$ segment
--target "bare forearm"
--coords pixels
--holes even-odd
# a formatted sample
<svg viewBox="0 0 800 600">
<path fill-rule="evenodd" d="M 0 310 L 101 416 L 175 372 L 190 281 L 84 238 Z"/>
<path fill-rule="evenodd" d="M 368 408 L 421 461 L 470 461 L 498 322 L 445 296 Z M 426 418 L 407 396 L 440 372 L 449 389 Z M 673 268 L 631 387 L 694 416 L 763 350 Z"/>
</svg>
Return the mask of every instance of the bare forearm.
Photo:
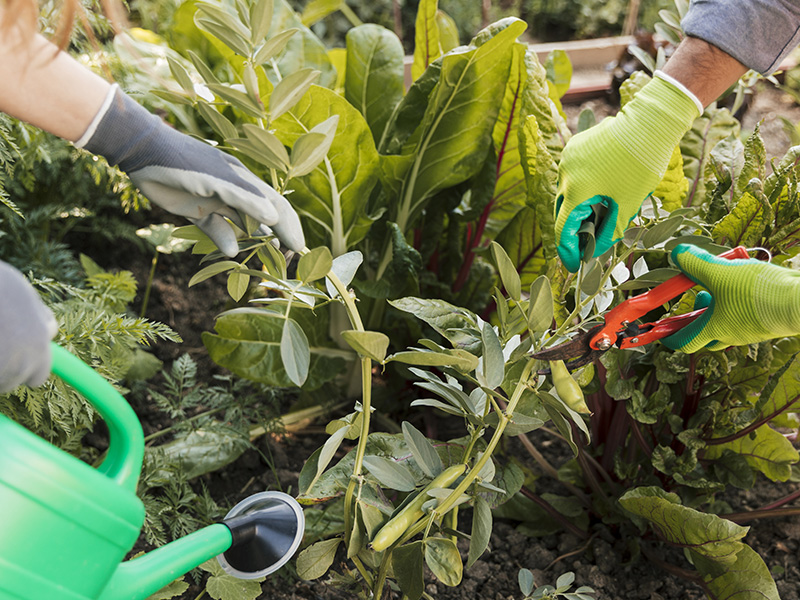
<svg viewBox="0 0 800 600">
<path fill-rule="evenodd" d="M 99 110 L 111 85 L 39 35 L 19 36 L 12 31 L 0 36 L 0 80 L 2 87 L 0 94 L 0 111 L 20 119 L 65 139 L 75 141 L 80 138 Z"/>
<path fill-rule="evenodd" d="M 715 100 L 741 77 L 749 69 L 740 62 L 716 47 L 698 38 L 686 37 L 664 67 L 663 72 L 680 82 L 694 94 L 705 107 Z"/>
</svg>

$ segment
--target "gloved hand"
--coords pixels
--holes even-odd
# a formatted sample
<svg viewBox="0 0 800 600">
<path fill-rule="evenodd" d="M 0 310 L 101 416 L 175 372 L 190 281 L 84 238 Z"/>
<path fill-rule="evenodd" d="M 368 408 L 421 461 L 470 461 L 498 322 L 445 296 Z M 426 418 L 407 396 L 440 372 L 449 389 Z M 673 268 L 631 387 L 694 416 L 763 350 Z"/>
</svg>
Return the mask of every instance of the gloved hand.
<svg viewBox="0 0 800 600">
<path fill-rule="evenodd" d="M 50 341 L 57 331 L 57 324 L 51 311 L 44 305 L 36 292 L 24 277 L 16 270 L 5 263 L 0 262 L 0 341 L 0 393 L 9 392 L 21 384 L 32 386 L 41 385 L 49 377 L 51 362 Z"/>
<path fill-rule="evenodd" d="M 708 290 L 699 293 L 695 302 L 695 309 L 708 307 L 700 317 L 677 333 L 663 339 L 663 343 L 671 349 L 691 353 L 706 347 L 712 350 L 720 350 L 732 345 L 744 345 L 800 333 L 800 272 L 752 259 L 725 260 L 692 245 L 680 244 L 672 252 L 672 260 L 687 276 Z"/>
<path fill-rule="evenodd" d="M 184 216 L 204 231 L 225 255 L 232 257 L 239 253 L 235 233 L 224 217 L 243 227 L 238 211 L 245 213 L 272 229 L 284 244 L 292 250 L 300 251 L 306 244 L 298 215 L 284 197 L 253 174 L 237 159 L 211 146 L 173 129 L 122 92 L 114 85 L 104 106 L 76 145 L 102 156 L 128 174 L 132 181 L 149 200 L 174 214 Z"/>
<path fill-rule="evenodd" d="M 597 125 L 572 137 L 565 147 L 559 167 L 559 179 L 557 192 L 555 234 L 558 253 L 567 270 L 578 271 L 583 250 L 580 246 L 578 232 L 583 222 L 593 215 L 592 205 L 601 204 L 606 207 L 601 223 L 595 223 L 595 256 L 602 255 L 621 239 L 629 223 L 635 216 L 644 200 L 653 192 L 664 175 L 675 147 L 703 108 L 693 95 L 662 78 L 663 74 L 657 72 L 656 76 L 646 85 L 613 117 L 607 118 Z"/>
</svg>

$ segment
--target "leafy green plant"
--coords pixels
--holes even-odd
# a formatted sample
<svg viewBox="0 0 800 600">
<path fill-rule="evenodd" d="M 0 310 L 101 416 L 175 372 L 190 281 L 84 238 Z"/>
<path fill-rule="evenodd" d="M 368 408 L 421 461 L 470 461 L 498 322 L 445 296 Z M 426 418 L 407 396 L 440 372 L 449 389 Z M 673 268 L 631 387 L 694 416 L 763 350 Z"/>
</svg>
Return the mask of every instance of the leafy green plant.
<svg viewBox="0 0 800 600">
<path fill-rule="evenodd" d="M 575 578 L 574 573 L 570 572 L 565 573 L 558 578 L 555 586 L 548 585 L 536 586 L 533 575 L 529 569 L 521 569 L 518 574 L 518 582 L 521 590 L 524 596 L 524 600 L 555 600 L 560 597 L 566 600 L 592 600 L 594 591 L 591 587 L 585 586 L 581 586 L 573 592 L 569 592 L 574 582 Z"/>
<path fill-rule="evenodd" d="M 123 313 L 136 294 L 136 282 L 129 272 L 108 273 L 87 258 L 83 262 L 88 272 L 83 289 L 49 279 L 32 279 L 44 300 L 54 313 L 59 326 L 56 342 L 92 366 L 101 374 L 123 391 L 120 385 L 141 359 L 140 354 L 145 354 L 140 347 L 158 339 L 177 341 L 181 340 L 170 328 L 163 324 L 129 316 Z M 59 379 L 51 377 L 44 385 L 36 388 L 20 387 L 10 393 L 0 396 L 0 411 L 64 449 L 75 451 L 80 450 L 82 437 L 92 429 L 96 413 L 83 397 Z"/>
</svg>

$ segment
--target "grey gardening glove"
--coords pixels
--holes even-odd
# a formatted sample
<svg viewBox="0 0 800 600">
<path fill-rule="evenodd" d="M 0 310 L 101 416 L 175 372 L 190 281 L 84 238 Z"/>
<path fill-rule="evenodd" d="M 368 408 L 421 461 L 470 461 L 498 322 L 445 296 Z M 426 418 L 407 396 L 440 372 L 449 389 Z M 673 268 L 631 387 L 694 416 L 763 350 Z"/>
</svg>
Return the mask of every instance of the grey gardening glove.
<svg viewBox="0 0 800 600">
<path fill-rule="evenodd" d="M 0 393 L 9 392 L 21 384 L 32 386 L 41 385 L 49 376 L 51 365 L 50 341 L 56 333 L 58 328 L 53 314 L 43 303 L 36 292 L 22 274 L 5 263 L 0 262 Z"/>
<path fill-rule="evenodd" d="M 239 253 L 236 236 L 226 218 L 243 228 L 242 220 L 237 211 L 247 214 L 271 229 L 288 248 L 299 252 L 306 244 L 298 215 L 284 197 L 253 174 L 237 159 L 211 146 L 175 130 L 127 96 L 115 84 L 105 104 L 76 145 L 101 156 L 127 173 L 132 181 L 148 199 L 171 213 L 185 217 L 205 232 L 223 253 L 231 257 Z"/>
</svg>

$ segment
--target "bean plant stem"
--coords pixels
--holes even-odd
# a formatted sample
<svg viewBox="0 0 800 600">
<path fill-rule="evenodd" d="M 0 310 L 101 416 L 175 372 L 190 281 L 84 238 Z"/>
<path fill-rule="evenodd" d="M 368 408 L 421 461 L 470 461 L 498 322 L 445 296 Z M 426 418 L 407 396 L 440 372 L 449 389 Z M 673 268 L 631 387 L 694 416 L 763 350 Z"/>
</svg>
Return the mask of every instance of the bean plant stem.
<svg viewBox="0 0 800 600">
<path fill-rule="evenodd" d="M 527 382 L 534 369 L 536 359 L 529 359 L 525 366 L 517 384 L 505 410 L 498 414 L 498 422 L 495 431 L 486 448 L 474 465 L 461 482 L 433 512 L 432 517 L 437 514 L 445 514 L 450 510 L 465 491 L 473 482 L 491 457 L 495 448 L 499 442 L 508 423 L 512 417 L 517 404 L 526 388 Z"/>
<path fill-rule="evenodd" d="M 356 487 L 356 483 L 360 480 L 368 436 L 370 429 L 371 403 L 371 378 L 372 362 L 370 358 L 362 357 L 361 362 L 362 406 L 362 423 L 354 462 L 353 473 L 345 493 L 344 502 L 344 516 L 345 540 L 348 545 L 353 524 L 355 520 L 353 510 L 353 497 Z M 328 274 L 328 278 L 343 300 L 345 308 L 353 328 L 358 331 L 365 331 L 360 315 L 353 299 L 346 287 L 331 270 Z"/>
</svg>

